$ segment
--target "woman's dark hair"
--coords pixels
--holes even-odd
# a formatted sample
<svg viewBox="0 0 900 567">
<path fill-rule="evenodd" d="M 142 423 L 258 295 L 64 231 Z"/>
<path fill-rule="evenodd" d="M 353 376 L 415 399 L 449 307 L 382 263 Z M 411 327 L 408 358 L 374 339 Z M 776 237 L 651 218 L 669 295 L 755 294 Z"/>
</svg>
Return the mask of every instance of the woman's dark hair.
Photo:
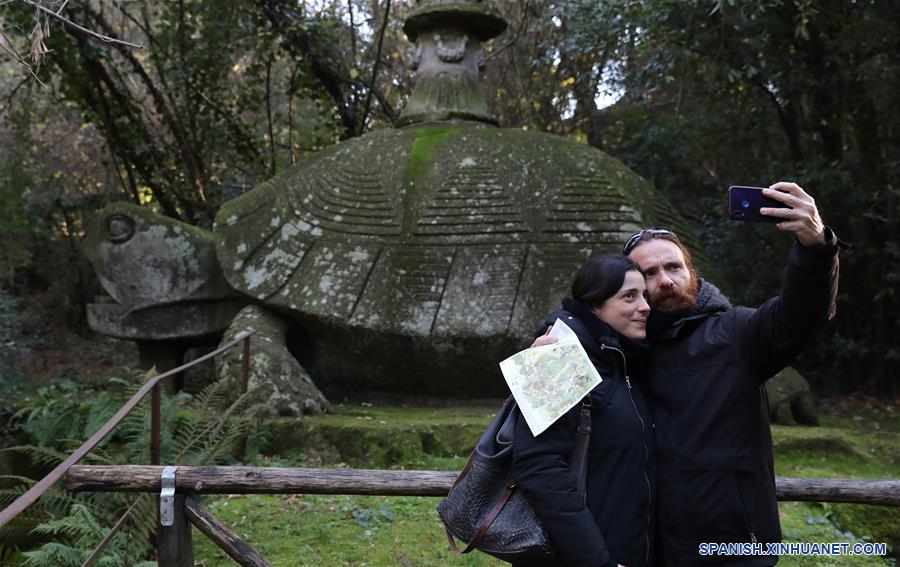
<svg viewBox="0 0 900 567">
<path fill-rule="evenodd" d="M 584 263 L 577 272 L 572 285 L 572 298 L 592 309 L 601 305 L 622 287 L 626 273 L 632 270 L 640 271 L 638 265 L 622 254 L 612 254 L 600 256 L 593 256 Z"/>
</svg>

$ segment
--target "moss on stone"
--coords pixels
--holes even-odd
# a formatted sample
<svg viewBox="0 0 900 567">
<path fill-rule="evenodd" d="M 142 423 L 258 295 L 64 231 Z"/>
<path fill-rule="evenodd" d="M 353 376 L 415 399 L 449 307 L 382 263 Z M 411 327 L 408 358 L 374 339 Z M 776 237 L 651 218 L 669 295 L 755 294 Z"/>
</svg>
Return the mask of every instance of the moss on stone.
<svg viewBox="0 0 900 567">
<path fill-rule="evenodd" d="M 416 137 L 412 142 L 407 164 L 405 181 L 408 185 L 420 182 L 428 171 L 432 162 L 435 146 L 461 130 L 459 126 L 434 125 L 415 128 Z"/>
<path fill-rule="evenodd" d="M 845 537 L 849 537 L 845 532 L 850 532 L 854 536 L 869 542 L 878 543 L 885 543 L 889 546 L 888 555 L 895 558 L 900 558 L 900 508 L 894 507 L 853 504 L 830 504 L 833 521 L 838 528 L 845 533 Z"/>
<path fill-rule="evenodd" d="M 377 468 L 405 467 L 436 457 L 467 456 L 496 408 L 471 408 L 449 409 L 421 408 L 359 408 L 337 405 L 333 415 L 316 416 L 301 420 L 284 418 L 267 421 L 268 441 L 265 449 L 266 453 L 303 455 L 308 459 L 346 463 L 354 467 Z"/>
<path fill-rule="evenodd" d="M 866 477 L 889 475 L 900 476 L 900 435 L 890 431 L 872 431 L 849 429 L 844 420 L 836 419 L 831 416 L 822 416 L 822 427 L 772 426 L 774 449 L 776 456 L 783 453 L 800 453 L 812 459 L 830 459 L 843 458 L 855 464 L 854 468 Z"/>
<path fill-rule="evenodd" d="M 832 505 L 812 502 L 779 502 L 779 508 L 783 538 L 783 542 L 792 543 L 831 542 L 860 543 L 864 541 L 854 532 L 846 533 L 835 526 L 835 516 Z M 885 566 L 894 564 L 893 559 L 876 557 L 839 555 L 835 556 L 801 556 L 782 556 L 778 563 L 778 567 L 828 567 Z"/>
<path fill-rule="evenodd" d="M 399 126 L 425 122 L 429 120 L 467 119 L 496 124 L 496 120 L 488 109 L 481 85 L 474 78 L 440 75 L 431 75 L 421 77 L 407 104 L 402 116 L 398 121 Z"/>
</svg>

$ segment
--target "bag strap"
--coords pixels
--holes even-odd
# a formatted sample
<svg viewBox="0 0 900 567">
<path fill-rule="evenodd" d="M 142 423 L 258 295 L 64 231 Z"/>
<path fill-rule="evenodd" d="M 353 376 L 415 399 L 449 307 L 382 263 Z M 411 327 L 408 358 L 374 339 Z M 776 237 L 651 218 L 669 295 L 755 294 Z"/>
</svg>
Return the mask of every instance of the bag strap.
<svg viewBox="0 0 900 567">
<path fill-rule="evenodd" d="M 490 527 L 497 516 L 504 507 L 512 495 L 516 485 L 515 481 L 511 481 L 506 487 L 501 497 L 485 517 L 472 539 L 463 550 L 459 552 L 452 536 L 445 526 L 445 530 L 447 533 L 451 548 L 454 552 L 465 554 L 470 552 L 478 547 Z"/>
<path fill-rule="evenodd" d="M 577 490 L 582 496 L 586 496 L 585 490 L 587 471 L 585 465 L 591 430 L 591 406 L 590 393 L 582 401 L 575 443 L 570 461 L 570 467 L 572 475 L 576 480 Z M 488 530 L 513 493 L 517 485 L 513 479 L 506 487 L 500 498 L 485 517 L 479 526 L 474 536 L 463 551 L 459 552 L 452 535 L 445 525 L 445 530 L 451 550 L 458 553 L 466 554 L 477 548 Z M 464 468 L 451 489 L 469 472 L 472 457 L 471 455 Z"/>
<path fill-rule="evenodd" d="M 570 461 L 570 466 L 571 472 L 576 481 L 578 493 L 584 496 L 586 495 L 586 486 L 587 472 L 585 464 L 586 462 L 589 442 L 592 429 L 591 416 L 591 401 L 589 393 L 582 401 L 575 443 Z"/>
<path fill-rule="evenodd" d="M 455 480 L 448 492 L 452 492 L 454 488 L 458 485 L 469 472 L 471 468 L 473 460 L 477 450 L 477 445 L 472 451 L 463 469 Z M 504 402 L 504 406 L 512 399 L 514 404 L 514 396 L 509 396 Z M 513 410 L 516 409 L 514 405 Z"/>
</svg>

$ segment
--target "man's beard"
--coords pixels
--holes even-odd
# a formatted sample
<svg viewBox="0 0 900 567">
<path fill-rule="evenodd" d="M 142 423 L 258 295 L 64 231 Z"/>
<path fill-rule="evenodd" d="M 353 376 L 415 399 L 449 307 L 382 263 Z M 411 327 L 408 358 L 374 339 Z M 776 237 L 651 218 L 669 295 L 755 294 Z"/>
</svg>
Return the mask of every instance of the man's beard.
<svg viewBox="0 0 900 567">
<path fill-rule="evenodd" d="M 649 302 L 652 309 L 670 312 L 675 312 L 690 311 L 695 306 L 699 285 L 698 277 L 692 276 L 687 290 L 676 286 L 672 286 L 668 288 L 659 289 Z"/>
</svg>

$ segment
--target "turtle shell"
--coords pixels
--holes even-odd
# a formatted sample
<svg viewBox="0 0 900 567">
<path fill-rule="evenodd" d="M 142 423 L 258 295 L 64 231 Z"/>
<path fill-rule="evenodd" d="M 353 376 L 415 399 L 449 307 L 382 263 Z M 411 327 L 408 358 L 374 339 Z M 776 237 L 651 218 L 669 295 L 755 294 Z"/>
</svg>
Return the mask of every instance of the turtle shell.
<svg viewBox="0 0 900 567">
<path fill-rule="evenodd" d="M 370 343 L 372 334 L 414 337 L 416 348 L 432 340 L 447 352 L 448 339 L 505 337 L 504 349 L 527 343 L 534 328 L 568 291 L 577 266 L 592 253 L 618 251 L 628 235 L 650 224 L 663 224 L 688 235 L 687 225 L 666 200 L 620 162 L 583 143 L 543 133 L 479 126 L 474 123 L 436 123 L 372 132 L 320 152 L 221 208 L 215 226 L 217 254 L 227 279 L 236 289 L 319 329 L 309 332 L 322 339 L 322 329 L 332 325 L 356 331 L 339 339 Z M 495 362 L 511 352 L 492 353 Z"/>
</svg>

